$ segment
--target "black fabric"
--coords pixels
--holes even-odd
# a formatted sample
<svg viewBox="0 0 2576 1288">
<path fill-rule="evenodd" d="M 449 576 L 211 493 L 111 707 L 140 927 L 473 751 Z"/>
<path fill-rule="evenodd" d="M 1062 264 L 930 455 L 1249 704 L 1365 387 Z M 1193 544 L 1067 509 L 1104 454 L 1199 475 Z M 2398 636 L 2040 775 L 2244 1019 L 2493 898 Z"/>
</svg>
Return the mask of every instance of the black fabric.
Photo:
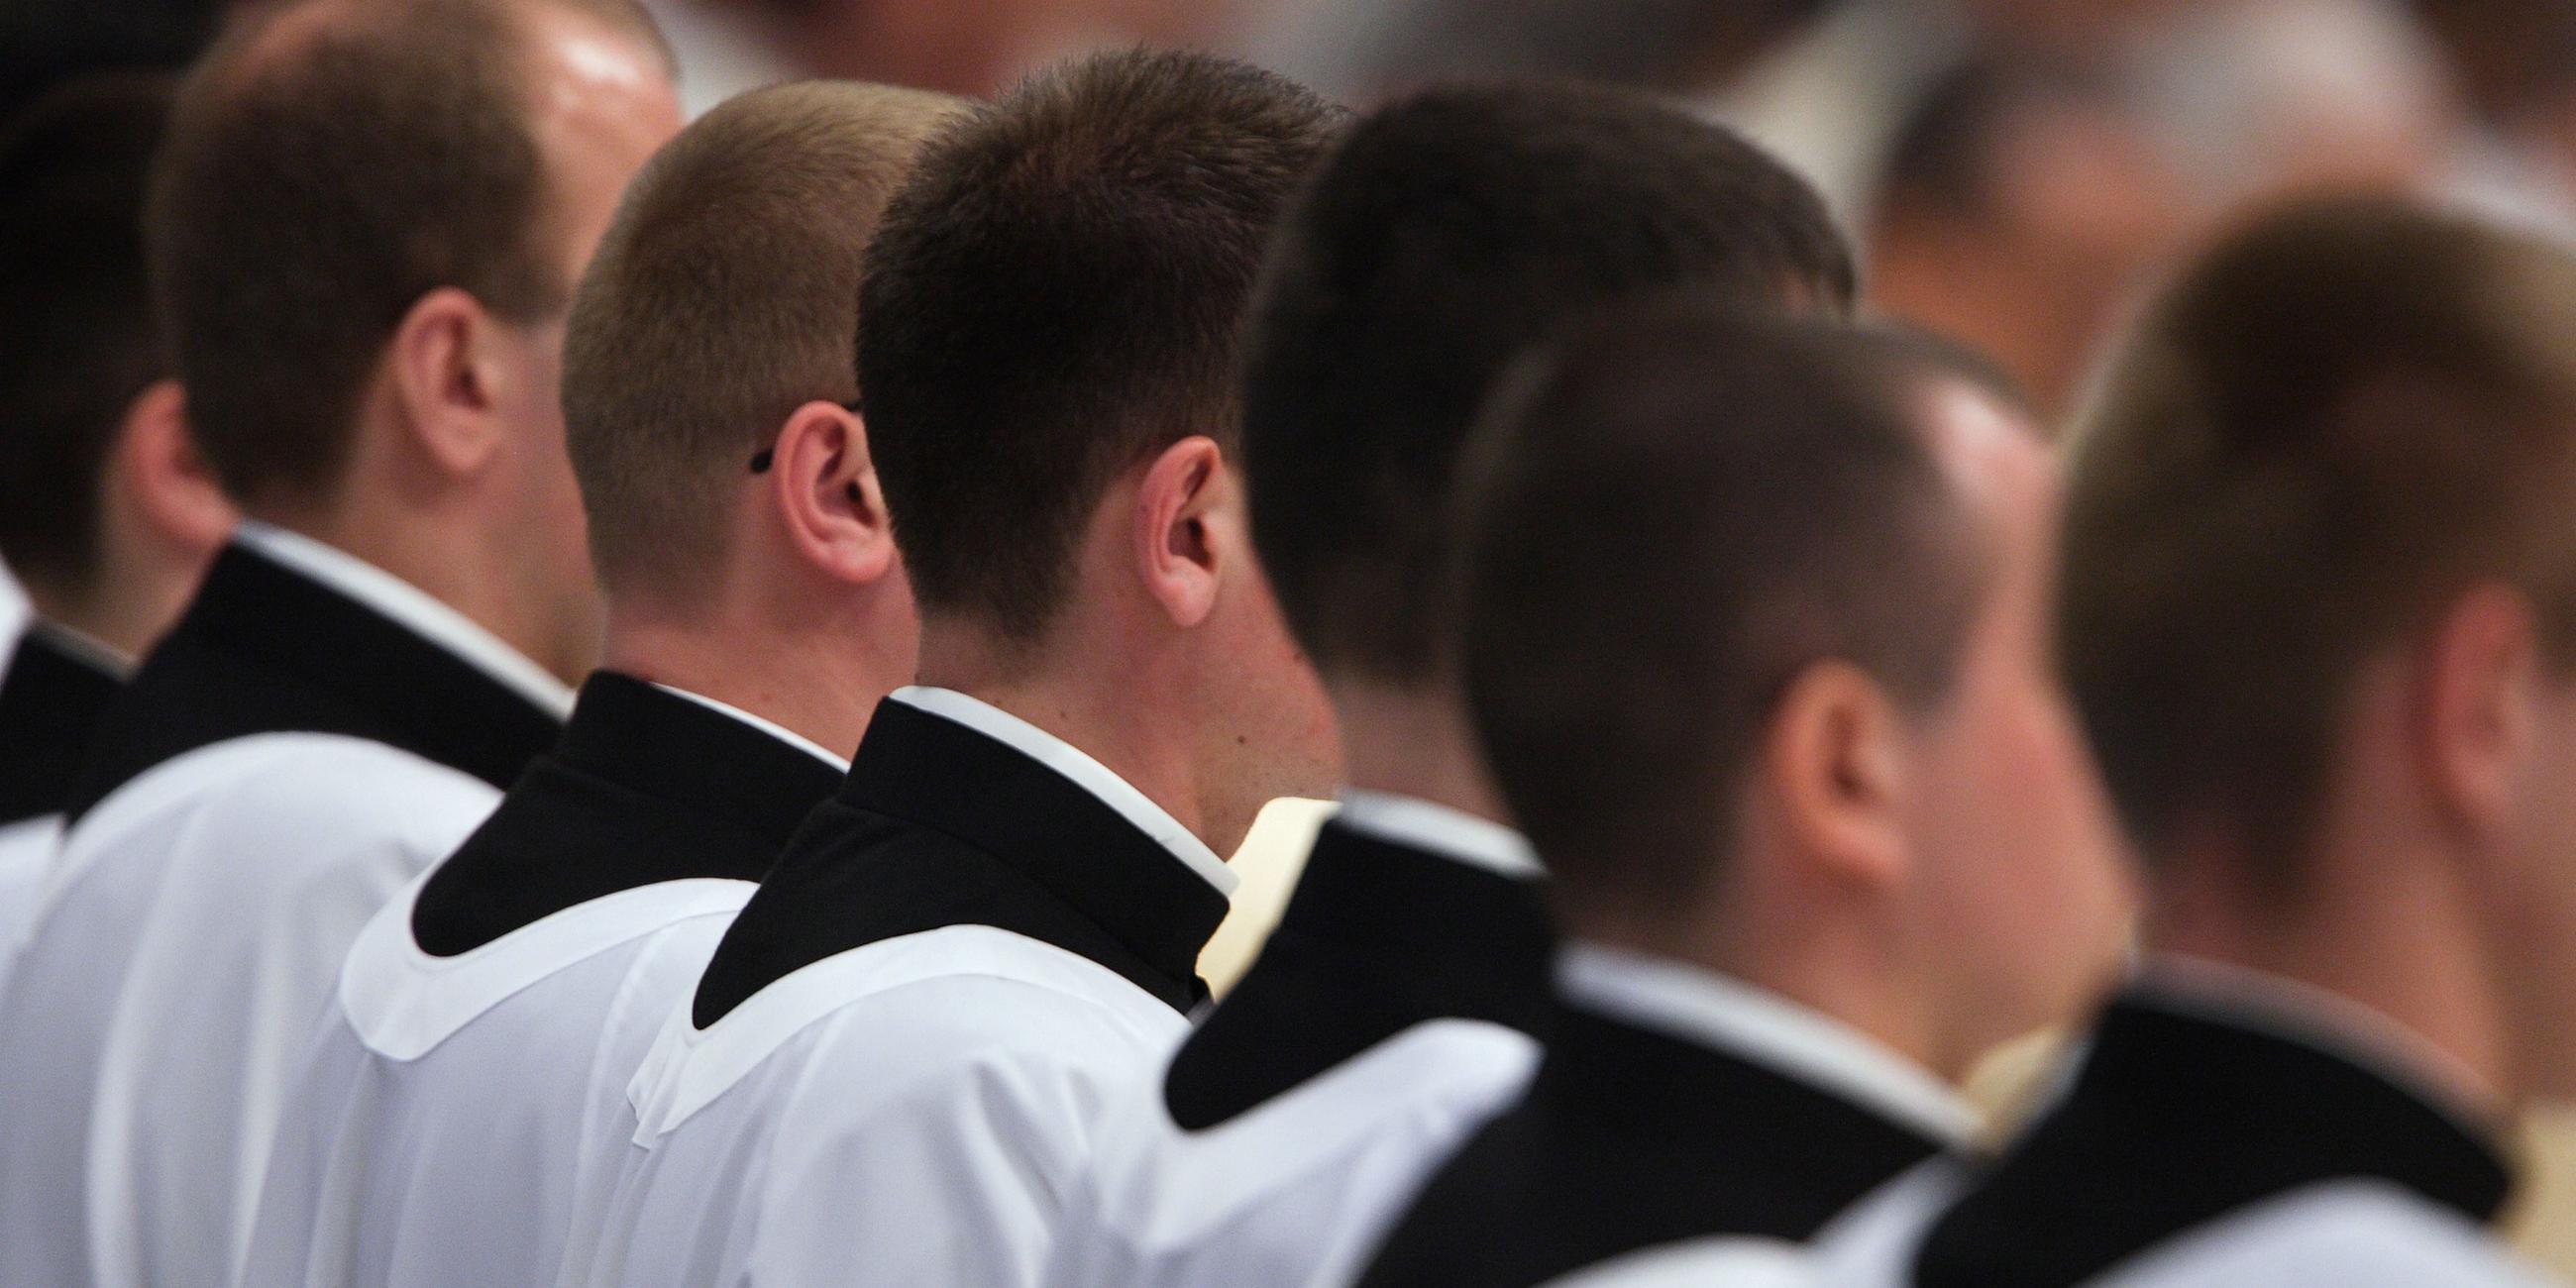
<svg viewBox="0 0 2576 1288">
<path fill-rule="evenodd" d="M 55 642 L 40 624 L 22 636 L 0 681 L 0 826 L 63 811 L 71 798 L 79 767 L 100 721 L 123 683 L 116 677 Z"/>
<path fill-rule="evenodd" d="M 2457 1120 L 2384 1076 L 2303 1041 L 2181 1009 L 2133 991 L 2108 1007 L 2072 1088 L 1930 1229 L 1918 1254 L 1915 1281 L 1925 1288 L 2045 1288 L 2080 1283 L 2168 1238 L 2247 1206 L 2307 1185 L 2345 1179 L 2388 1180 L 2480 1223 L 2498 1213 L 2510 1187 L 2509 1170 L 2496 1149 Z"/>
<path fill-rule="evenodd" d="M 1226 897 L 1101 799 L 1022 752 L 965 726 L 890 699 L 879 705 L 841 791 L 817 808 L 722 939 L 694 998 L 693 1019 L 703 1029 L 765 986 L 807 965 L 869 943 L 956 925 L 983 925 L 1011 931 L 1090 959 L 1185 1014 L 1207 995 L 1196 973 L 1196 957 L 1229 908 Z"/>
<path fill-rule="evenodd" d="M 219 554 L 189 609 L 109 709 L 66 811 L 75 818 L 130 780 L 171 759 L 218 742 L 263 733 L 302 732 L 346 735 L 381 742 L 505 788 L 563 729 L 559 719 L 456 655 L 373 610 L 236 542 Z"/>
<path fill-rule="evenodd" d="M 1538 885 L 1329 822 L 1320 831 L 1297 887 L 1254 965 L 1177 1052 L 1164 1083 L 1165 1104 L 1175 1123 L 1192 1132 L 1219 1125 L 1347 1061 L 1416 1024 L 1443 1018 L 1484 1020 L 1542 1036 L 1552 1006 L 1548 985 L 1554 939 Z"/>
<path fill-rule="evenodd" d="M 808 813 L 840 784 L 841 771 L 812 754 L 727 715 L 625 675 L 604 671 L 589 678 L 557 749 L 532 763 L 489 819 L 426 881 L 413 910 L 413 937 L 424 950 L 439 957 L 464 953 L 567 908 L 633 888 L 692 877 L 759 881 Z"/>
<path fill-rule="evenodd" d="M 1385 1241 L 1360 1283 L 1369 1287 L 1471 1284 L 1491 1288 L 1531 1285 L 1646 1247 L 1702 1236 L 1743 1235 L 1803 1241 L 1858 1199 L 1940 1148 L 1932 1138 L 1847 1099 L 1737 1056 L 1569 1005 L 1526 1101 L 1482 1129 L 1428 1182 Z"/>
</svg>

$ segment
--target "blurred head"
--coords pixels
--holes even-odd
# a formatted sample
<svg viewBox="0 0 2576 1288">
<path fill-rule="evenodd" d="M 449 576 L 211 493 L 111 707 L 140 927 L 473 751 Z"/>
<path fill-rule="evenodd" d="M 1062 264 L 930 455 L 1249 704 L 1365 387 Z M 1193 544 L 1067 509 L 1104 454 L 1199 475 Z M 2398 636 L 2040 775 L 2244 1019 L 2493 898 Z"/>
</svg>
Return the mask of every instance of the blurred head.
<svg viewBox="0 0 2576 1288">
<path fill-rule="evenodd" d="M 1690 303 L 1643 310 L 1581 328 L 1514 373 L 1479 440 L 1466 522 L 1470 552 L 1462 661 L 1500 789 L 1554 872 L 1554 896 L 1571 933 L 1710 964 L 1824 1009 L 1955 1077 L 1991 1043 L 2067 1015 L 2115 961 L 2126 907 L 2094 785 L 2042 647 L 2054 479 L 2040 439 L 1999 381 L 1926 342 L 1812 322 L 1749 319 Z"/>
<path fill-rule="evenodd" d="M 1732 304 L 1841 315 L 1855 295 L 1853 260 L 1811 188 L 1740 137 L 1639 96 L 1566 84 L 1436 90 L 1391 104 L 1356 124 L 1285 219 L 1256 301 L 1245 366 L 1245 442 L 1257 544 L 1290 622 L 1329 683 L 1413 689 L 1448 686 L 1453 622 L 1447 513 L 1459 452 L 1489 384 L 1509 359 L 1568 320 L 1635 293 L 1689 286 Z"/>
<path fill-rule="evenodd" d="M 2197 213 L 2159 145 L 2105 87 L 2079 73 L 2043 64 L 1989 60 L 1969 63 L 1932 88 L 1896 133 L 1868 231 L 1874 302 L 1887 313 L 1968 342 L 1995 356 L 2034 396 L 2050 425 L 2067 408 L 2105 332 L 2138 282 L 2172 247 Z"/>
<path fill-rule="evenodd" d="M 2289 207 L 2236 232 L 2172 284 L 2123 347 L 2077 438 L 2058 629 L 2069 680 L 2124 822 L 2160 891 L 2195 880 L 2272 928 L 2403 883 L 2412 920 L 2428 927 L 2456 907 L 2491 955 L 2520 1043 L 2576 1041 L 2563 983 L 2576 954 L 2576 654 L 2576 543 L 2567 531 L 2576 428 L 2576 257 L 2551 244 L 2394 200 L 2352 198 Z"/>
<path fill-rule="evenodd" d="M 1209 843 L 1224 852 L 1268 797 L 1330 786 L 1329 718 L 1251 552 L 1236 465 L 1241 427 L 1235 384 L 1241 321 L 1263 244 L 1290 192 L 1325 148 L 1339 113 L 1300 87 L 1247 66 L 1198 55 L 1130 53 L 1083 60 L 1037 76 L 929 144 L 887 212 L 862 286 L 857 366 L 872 446 L 923 622 L 923 678 L 979 670 L 976 682 L 1109 684 L 1136 696 L 1129 719 L 1162 722 L 1199 742 L 1191 757 L 1202 781 L 1228 784 L 1226 800 L 1208 804 Z"/>
<path fill-rule="evenodd" d="M 148 219 L 155 273 L 201 442 L 218 478 L 248 513 L 310 531 L 437 593 L 557 671 L 576 675 L 595 651 L 597 616 L 557 400 L 563 321 L 574 283 L 629 176 L 679 125 L 666 54 L 648 20 L 626 0 L 395 0 L 311 0 L 268 10 L 225 36 L 192 75 L 179 103 Z"/>
<path fill-rule="evenodd" d="M 616 628 L 631 623 L 705 628 L 743 620 L 786 635 L 802 624 L 829 630 L 882 663 L 877 672 L 910 674 L 916 628 L 862 423 L 852 361 L 864 253 L 883 210 L 926 138 L 965 110 L 962 101 L 924 92 L 840 82 L 807 82 L 751 92 L 711 110 L 666 145 L 634 180 L 575 298 L 566 335 L 563 397 L 570 452 L 586 509 L 591 552 Z"/>
<path fill-rule="evenodd" d="M 231 523 L 230 509 L 206 472 L 189 433 L 181 395 L 151 315 L 139 226 L 147 171 L 165 128 L 174 82 L 161 76 L 113 75 L 68 82 L 0 126 L 0 317 L 10 318 L 11 340 L 0 348 L 0 425 L 0 556 L 31 593 L 41 613 L 126 653 L 140 655 L 174 619 Z"/>
</svg>

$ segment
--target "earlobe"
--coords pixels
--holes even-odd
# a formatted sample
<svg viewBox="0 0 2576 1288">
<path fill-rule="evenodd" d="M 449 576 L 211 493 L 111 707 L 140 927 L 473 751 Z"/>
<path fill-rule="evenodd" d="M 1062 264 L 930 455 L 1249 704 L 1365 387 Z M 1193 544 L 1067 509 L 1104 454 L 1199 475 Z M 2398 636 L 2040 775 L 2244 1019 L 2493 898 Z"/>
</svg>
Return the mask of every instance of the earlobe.
<svg viewBox="0 0 2576 1288">
<path fill-rule="evenodd" d="M 162 541 L 198 558 L 208 556 L 228 538 L 238 516 L 198 449 L 186 416 L 184 391 L 175 380 L 164 380 L 146 388 L 128 407 L 119 446 L 123 473 L 137 514 Z"/>
<path fill-rule="evenodd" d="M 868 449 L 864 425 L 857 415 L 840 404 L 819 400 L 802 405 L 789 415 L 769 453 L 767 493 L 794 546 L 814 566 L 843 581 L 862 585 L 886 577 L 898 563 L 890 520 Z"/>
<path fill-rule="evenodd" d="M 390 381 L 411 444 L 436 467 L 455 476 L 476 473 L 499 454 L 504 439 L 496 416 L 498 396 L 490 349 L 498 340 L 500 328 L 470 293 L 444 286 L 422 296 L 402 318 L 389 351 Z"/>
<path fill-rule="evenodd" d="M 1830 661 L 1811 665 L 1794 680 L 1776 706 L 1766 734 L 1760 772 L 1792 852 L 1824 879 L 1878 888 L 1903 882 L 1911 856 L 1905 819 L 1911 780 L 1901 712 L 1875 679 L 1847 663 Z"/>
<path fill-rule="evenodd" d="M 1205 621 L 1215 608 L 1222 568 L 1218 522 L 1231 497 L 1231 481 L 1221 447 L 1205 436 L 1192 436 L 1170 446 L 1148 464 L 1138 488 L 1133 541 L 1139 575 L 1150 596 L 1179 628 L 1192 628 Z"/>
</svg>

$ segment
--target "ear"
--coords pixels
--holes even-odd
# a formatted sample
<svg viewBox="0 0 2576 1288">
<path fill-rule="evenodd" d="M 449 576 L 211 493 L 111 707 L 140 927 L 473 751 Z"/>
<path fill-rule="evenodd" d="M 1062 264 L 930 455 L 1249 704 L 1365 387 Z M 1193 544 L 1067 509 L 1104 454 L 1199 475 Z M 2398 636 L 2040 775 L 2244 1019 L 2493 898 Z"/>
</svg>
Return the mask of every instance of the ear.
<svg viewBox="0 0 2576 1288">
<path fill-rule="evenodd" d="M 2483 833 L 2502 825 L 2512 810 L 2523 766 L 2538 736 L 2529 699 L 2541 676 L 2542 663 L 2534 614 L 2523 595 L 2501 585 L 2478 586 L 2455 601 L 2420 647 L 2410 734 L 2435 810 L 2454 825 Z"/>
<path fill-rule="evenodd" d="M 503 328 L 471 294 L 453 287 L 439 287 L 420 297 L 398 324 L 389 351 L 390 378 L 410 444 L 438 470 L 459 477 L 478 473 L 502 453 L 506 437 L 499 413 L 500 385 L 496 350 Z"/>
<path fill-rule="evenodd" d="M 129 404 L 116 446 L 119 477 L 133 512 L 160 541 L 196 559 L 208 558 L 228 537 L 238 516 L 198 449 L 185 415 L 184 389 L 176 380 L 163 380 L 148 387 Z"/>
<path fill-rule="evenodd" d="M 1912 779 L 1905 727 L 1898 706 L 1874 678 L 1848 663 L 1825 660 L 1800 672 L 1775 707 L 1766 731 L 1759 768 L 1761 789 L 1774 803 L 1782 837 L 1796 857 L 1815 876 L 1837 883 L 1884 889 L 1906 880 L 1912 855 L 1906 823 Z"/>
<path fill-rule="evenodd" d="M 885 577 L 897 564 L 897 548 L 860 417 L 839 404 L 817 400 L 798 407 L 786 420 L 770 453 L 768 490 L 793 545 L 810 564 L 845 582 L 864 585 Z"/>
<path fill-rule="evenodd" d="M 1168 447 L 1147 466 L 1138 493 L 1132 542 L 1137 570 L 1148 592 L 1177 626 L 1187 629 L 1204 622 L 1215 608 L 1219 589 L 1220 559 L 1214 516 L 1225 503 L 1231 487 L 1222 450 L 1210 437 L 1192 435 Z"/>
</svg>

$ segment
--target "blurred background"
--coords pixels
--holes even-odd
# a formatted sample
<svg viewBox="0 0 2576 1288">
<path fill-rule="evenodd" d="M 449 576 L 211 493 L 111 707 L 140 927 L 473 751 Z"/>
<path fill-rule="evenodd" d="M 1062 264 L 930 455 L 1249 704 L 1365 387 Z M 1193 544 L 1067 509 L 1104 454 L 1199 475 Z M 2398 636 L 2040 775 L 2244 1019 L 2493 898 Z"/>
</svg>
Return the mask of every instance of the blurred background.
<svg viewBox="0 0 2576 1288">
<path fill-rule="evenodd" d="M 1556 73 L 1622 82 L 1665 92 L 1760 138 L 1813 176 L 1868 257 L 1876 307 L 1979 344 L 2023 378 L 2053 414 L 2070 406 L 2100 338 L 2147 276 L 2241 204 L 2316 184 L 2399 184 L 2440 193 L 2514 219 L 2576 232 L 2576 0 L 649 0 L 678 46 L 693 110 L 772 79 L 828 74 L 986 94 L 1041 61 L 1106 44 L 1194 45 L 1250 57 L 1361 106 L 1431 78 Z M 0 6 L 0 108 L 75 68 L 182 61 L 219 16 L 225 0 L 9 0 Z"/>
<path fill-rule="evenodd" d="M 1815 180 L 1865 256 L 1873 307 L 1976 344 L 2021 378 L 2054 421 L 2075 403 L 2100 344 L 2154 275 L 2246 205 L 2319 185 L 2398 185 L 2576 236 L 2576 0 L 648 0 L 677 48 L 692 112 L 761 83 L 820 74 L 984 94 L 1052 58 L 1113 44 L 1191 45 L 1249 57 L 1360 106 L 1432 79 L 1547 73 L 1620 82 L 1661 92 L 1760 138 Z M 0 112 L 78 70 L 183 64 L 221 17 L 226 0 L 0 0 Z M 1283 801 L 1247 846 L 1245 895 L 1206 963 L 1212 982 L 1228 983 L 1260 944 L 1321 806 Z M 2558 1268 L 2576 1270 L 2576 1121 L 2543 1123 L 2531 1135 L 2541 1183 L 2524 1200 L 2523 1240 Z M 2042 1060 L 2024 1052 L 1998 1064 L 1990 1100 L 2017 1104 Z"/>
</svg>

